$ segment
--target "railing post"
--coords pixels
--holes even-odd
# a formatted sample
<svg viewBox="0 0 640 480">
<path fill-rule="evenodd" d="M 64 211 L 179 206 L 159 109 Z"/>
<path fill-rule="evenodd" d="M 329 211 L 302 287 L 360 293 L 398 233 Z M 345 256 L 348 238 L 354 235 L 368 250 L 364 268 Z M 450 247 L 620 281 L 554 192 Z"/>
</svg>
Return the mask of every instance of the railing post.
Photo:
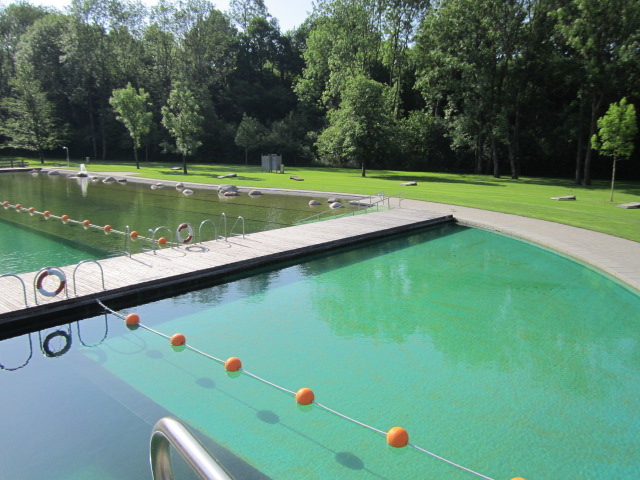
<svg viewBox="0 0 640 480">
<path fill-rule="evenodd" d="M 164 417 L 157 422 L 152 431 L 150 442 L 150 463 L 154 480 L 174 480 L 170 456 L 170 445 L 172 445 L 199 477 L 206 480 L 234 480 L 228 473 L 181 422 L 174 418 Z"/>
</svg>

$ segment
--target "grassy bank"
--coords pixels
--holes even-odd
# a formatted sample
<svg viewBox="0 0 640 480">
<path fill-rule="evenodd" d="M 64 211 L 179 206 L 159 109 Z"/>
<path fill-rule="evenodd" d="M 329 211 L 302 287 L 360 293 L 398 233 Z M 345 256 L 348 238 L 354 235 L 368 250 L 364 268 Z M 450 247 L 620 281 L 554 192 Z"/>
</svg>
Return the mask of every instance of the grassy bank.
<svg viewBox="0 0 640 480">
<path fill-rule="evenodd" d="M 489 176 L 369 170 L 365 178 L 356 169 L 310 168 L 285 167 L 285 174 L 265 173 L 257 166 L 196 164 L 188 165 L 189 175 L 170 169 L 178 164 L 142 163 L 139 171 L 133 163 L 118 163 L 92 162 L 86 166 L 90 173 L 109 172 L 129 172 L 166 182 L 184 181 L 210 184 L 231 183 L 235 185 L 258 188 L 279 188 L 362 194 L 372 194 L 384 191 L 388 195 L 400 194 L 405 198 L 479 208 L 547 220 L 601 232 L 640 242 L 640 209 L 632 210 L 618 208 L 617 204 L 640 201 L 640 183 L 620 182 L 616 188 L 614 202 L 610 202 L 610 183 L 606 181 L 594 181 L 591 187 L 575 186 L 571 180 L 541 178 L 495 179 Z M 576 195 L 577 201 L 553 201 L 550 197 Z M 236 173 L 238 177 L 230 179 L 218 179 L 217 175 Z M 67 165 L 58 161 L 45 163 L 47 167 Z M 416 181 L 418 186 L 400 186 L 406 181 Z M 298 176 L 305 181 L 293 181 L 289 176 Z M 39 166 L 39 162 L 31 161 L 31 166 Z M 77 168 L 77 163 L 72 163 L 72 168 Z"/>
</svg>

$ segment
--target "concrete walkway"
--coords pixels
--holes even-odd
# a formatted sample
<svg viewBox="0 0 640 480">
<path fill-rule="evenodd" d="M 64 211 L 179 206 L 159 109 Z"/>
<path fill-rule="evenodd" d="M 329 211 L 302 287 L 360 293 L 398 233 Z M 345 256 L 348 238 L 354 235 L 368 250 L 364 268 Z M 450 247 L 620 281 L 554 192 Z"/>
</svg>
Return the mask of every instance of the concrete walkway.
<svg viewBox="0 0 640 480">
<path fill-rule="evenodd" d="M 640 243 L 601 233 L 552 222 L 473 208 L 436 203 L 411 200 L 403 200 L 401 206 L 414 209 L 422 209 L 432 212 L 453 215 L 460 224 L 493 231 L 527 241 L 542 247 L 547 248 L 601 270 L 635 289 L 640 294 Z"/>
<path fill-rule="evenodd" d="M 401 207 L 453 215 L 460 224 L 497 232 L 523 240 L 554 251 L 600 270 L 628 285 L 640 294 L 640 243 L 605 234 L 553 222 L 473 208 L 430 202 L 404 199 Z M 261 190 L 282 194 L 339 196 L 352 198 L 367 196 L 332 192 L 310 192 L 305 190 L 261 188 Z M 131 182 L 153 183 L 158 181 L 137 176 L 135 172 L 117 172 L 116 176 L 126 176 Z M 199 188 L 217 188 L 217 185 L 209 185 L 184 182 L 184 184 Z M 101 177 L 109 173 L 100 172 Z M 239 187 L 244 190 L 249 187 Z"/>
</svg>

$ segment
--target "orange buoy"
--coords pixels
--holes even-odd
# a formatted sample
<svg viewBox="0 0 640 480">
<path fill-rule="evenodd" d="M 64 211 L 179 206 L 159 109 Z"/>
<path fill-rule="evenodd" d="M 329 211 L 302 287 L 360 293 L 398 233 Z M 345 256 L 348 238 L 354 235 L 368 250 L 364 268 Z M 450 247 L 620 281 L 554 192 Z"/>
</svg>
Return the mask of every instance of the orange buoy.
<svg viewBox="0 0 640 480">
<path fill-rule="evenodd" d="M 84 220 L 83 222 L 83 226 L 86 227 L 90 226 L 90 221 L 88 220 Z"/>
<path fill-rule="evenodd" d="M 168 240 L 164 237 L 160 237 L 158 240 L 158 244 L 161 245 L 166 245 L 167 241 Z"/>
<path fill-rule="evenodd" d="M 51 214 L 51 212 L 49 211 L 45 211 L 43 214 L 45 218 L 48 218 Z"/>
<path fill-rule="evenodd" d="M 105 227 L 104 225 L 104 230 L 105 234 L 111 233 L 109 232 L 112 230 L 112 226 L 110 225 L 106 225 Z"/>
<path fill-rule="evenodd" d="M 130 238 L 133 240 L 138 238 L 139 234 L 137 231 L 132 231 L 130 234 Z"/>
<path fill-rule="evenodd" d="M 520 477 L 515 477 L 510 480 L 525 480 L 524 478 Z"/>
<path fill-rule="evenodd" d="M 297 403 L 301 405 L 309 405 L 314 402 L 315 397 L 314 392 L 310 389 L 305 387 L 300 389 L 296 392 L 295 398 Z"/>
<path fill-rule="evenodd" d="M 3 204 L 4 207 L 8 207 L 10 204 L 10 202 L 6 201 L 4 201 Z"/>
<path fill-rule="evenodd" d="M 32 214 L 35 212 L 35 208 L 34 207 L 30 207 L 28 210 L 29 213 Z"/>
<path fill-rule="evenodd" d="M 132 314 L 128 314 L 125 318 L 125 321 L 127 325 L 135 325 L 139 324 L 140 320 L 140 319 L 139 315 L 135 313 L 130 313 Z"/>
<path fill-rule="evenodd" d="M 62 215 L 61 220 L 66 223 L 69 219 L 68 215 Z"/>
<path fill-rule="evenodd" d="M 225 362 L 224 366 L 226 371 L 233 372 L 235 372 L 242 368 L 242 363 L 240 359 L 236 357 L 229 357 Z"/>
<path fill-rule="evenodd" d="M 17 204 L 15 207 L 17 211 L 20 211 L 22 207 L 22 205 L 21 204 Z"/>
<path fill-rule="evenodd" d="M 391 428 L 387 433 L 387 443 L 392 446 L 396 448 L 400 448 L 404 447 L 408 444 L 409 438 L 407 431 L 404 428 L 395 426 Z"/>
<path fill-rule="evenodd" d="M 181 346 L 186 344 L 186 339 L 184 335 L 180 333 L 176 333 L 171 337 L 170 341 L 172 346 Z"/>
</svg>

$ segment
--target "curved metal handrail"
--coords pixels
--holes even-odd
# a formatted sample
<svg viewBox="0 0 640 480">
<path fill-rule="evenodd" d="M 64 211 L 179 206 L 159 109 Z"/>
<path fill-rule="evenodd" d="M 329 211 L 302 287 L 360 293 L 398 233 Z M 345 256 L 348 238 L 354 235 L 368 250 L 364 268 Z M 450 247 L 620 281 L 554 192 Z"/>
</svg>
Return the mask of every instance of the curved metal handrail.
<svg viewBox="0 0 640 480">
<path fill-rule="evenodd" d="M 73 271 L 72 277 L 74 286 L 74 296 L 78 298 L 77 290 L 76 273 L 78 268 L 83 264 L 88 263 L 92 263 L 97 264 L 99 268 L 101 273 L 101 277 L 102 285 L 103 290 L 106 290 L 104 279 L 104 272 L 102 267 L 97 261 L 93 260 L 82 260 L 76 265 Z"/>
<path fill-rule="evenodd" d="M 244 239 L 245 235 L 245 219 L 241 216 L 239 216 L 236 220 L 231 228 L 229 235 L 229 236 L 233 236 L 234 234 L 233 232 L 235 228 L 239 221 L 241 221 L 242 227 L 242 236 Z M 237 234 L 235 235 L 239 235 L 241 234 Z"/>
<path fill-rule="evenodd" d="M 153 479 L 174 480 L 170 456 L 170 444 L 174 447 L 192 469 L 198 474 L 201 479 L 210 480 L 234 480 L 230 475 L 193 435 L 182 422 L 174 418 L 164 417 L 157 422 L 153 428 L 150 441 L 150 461 Z"/>
<path fill-rule="evenodd" d="M 30 352 L 28 357 L 26 361 L 21 365 L 17 367 L 7 367 L 1 363 L 0 364 L 0 370 L 11 371 L 15 371 L 20 369 L 24 367 L 29 363 L 33 356 L 33 347 L 31 333 L 28 334 Z"/>
<path fill-rule="evenodd" d="M 173 236 L 173 232 L 169 227 L 165 226 L 160 226 L 156 228 L 147 230 L 151 233 L 151 237 L 150 239 L 145 239 L 146 242 L 146 240 L 150 240 L 152 243 L 154 255 L 158 254 L 156 252 L 158 244 L 156 239 L 156 235 L 158 231 L 163 229 L 169 232 L 168 235 L 171 243 L 173 244 L 177 243 L 174 240 Z"/>
<path fill-rule="evenodd" d="M 196 243 L 202 243 L 202 229 L 205 224 L 210 223 L 212 224 L 214 231 L 214 240 L 217 241 L 218 239 L 218 229 L 213 219 L 205 219 L 200 223 L 198 231 L 198 242 Z"/>
<path fill-rule="evenodd" d="M 25 306 L 25 308 L 28 308 L 29 306 L 27 301 L 26 286 L 22 278 L 14 274 L 2 274 L 4 275 L 0 275 L 0 278 L 7 277 L 13 277 L 18 279 L 22 285 L 23 290 L 23 294 Z"/>
</svg>

